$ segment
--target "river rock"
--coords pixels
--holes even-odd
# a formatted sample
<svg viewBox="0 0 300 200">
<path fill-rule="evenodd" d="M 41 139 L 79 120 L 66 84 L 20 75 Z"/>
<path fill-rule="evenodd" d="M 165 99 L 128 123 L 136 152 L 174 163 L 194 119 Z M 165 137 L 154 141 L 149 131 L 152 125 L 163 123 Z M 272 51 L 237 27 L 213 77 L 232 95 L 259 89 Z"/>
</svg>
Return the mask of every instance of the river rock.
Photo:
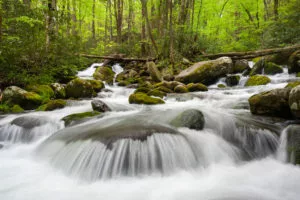
<svg viewBox="0 0 300 200">
<path fill-rule="evenodd" d="M 190 67 L 188 69 L 184 70 L 175 77 L 175 80 L 184 83 L 188 84 L 189 83 L 201 83 L 207 85 L 213 84 L 214 83 L 220 78 L 225 76 L 232 71 L 232 66 L 233 64 L 231 58 L 227 57 L 222 57 L 215 60 L 198 62 Z"/>
<path fill-rule="evenodd" d="M 48 100 L 52 98 L 54 98 L 55 94 L 53 90 L 50 86 L 46 85 L 30 85 L 26 87 L 26 90 L 30 92 L 34 92 L 40 95 L 44 100 Z"/>
<path fill-rule="evenodd" d="M 176 118 L 171 121 L 171 125 L 175 126 L 176 127 L 186 127 L 192 129 L 198 130 L 202 130 L 204 126 L 205 122 L 204 116 L 203 115 L 201 111 L 194 109 L 189 109 L 179 114 Z"/>
<path fill-rule="evenodd" d="M 235 86 L 239 84 L 240 76 L 236 75 L 227 75 L 225 81 L 227 85 L 228 86 L 230 87 Z"/>
<path fill-rule="evenodd" d="M 9 86 L 11 87 L 7 87 L 3 92 L 2 101 L 3 102 L 10 105 L 19 105 L 24 109 L 29 110 L 34 109 L 41 105 L 43 101 L 43 98 L 39 95 L 33 92 L 29 92 L 20 88 L 16 86 Z"/>
<path fill-rule="evenodd" d="M 51 100 L 49 101 L 45 104 L 41 106 L 36 110 L 38 111 L 52 111 L 58 109 L 64 108 L 67 104 L 68 103 L 64 100 L 58 99 L 56 100 Z"/>
<path fill-rule="evenodd" d="M 289 57 L 288 64 L 288 71 L 289 73 L 293 73 L 300 72 L 300 50 L 299 50 L 295 52 Z"/>
<path fill-rule="evenodd" d="M 250 77 L 249 77 L 246 83 L 245 82 L 245 86 L 252 86 L 265 85 L 271 82 L 271 79 L 269 77 L 261 75 L 255 75 Z"/>
<path fill-rule="evenodd" d="M 102 101 L 98 99 L 94 100 L 91 102 L 92 107 L 94 111 L 102 112 L 106 112 L 111 111 L 111 109 L 107 104 Z"/>
<path fill-rule="evenodd" d="M 86 80 L 77 78 L 71 81 L 67 84 L 65 89 L 66 91 L 66 96 L 69 98 L 78 98 L 91 97 L 96 95 L 96 92 L 102 91 L 100 90 L 104 88 L 104 84 L 100 81 L 94 80 Z"/>
<path fill-rule="evenodd" d="M 154 62 L 147 62 L 146 64 L 148 71 L 149 72 L 151 77 L 153 81 L 157 82 L 161 82 L 162 80 L 162 76 L 160 72 L 157 68 Z"/>
<path fill-rule="evenodd" d="M 73 126 L 87 121 L 96 116 L 99 116 L 101 113 L 97 111 L 91 111 L 93 112 L 89 112 L 77 113 L 66 116 L 65 117 L 60 120 L 63 120 L 64 122 L 66 127 Z"/>
<path fill-rule="evenodd" d="M 291 90 L 291 91 L 289 95 L 289 105 L 292 113 L 295 117 L 300 118 L 300 85 L 299 85 L 295 87 Z"/>
<path fill-rule="evenodd" d="M 208 91 L 208 88 L 204 85 L 200 83 L 191 83 L 186 86 L 189 92 L 193 92 L 204 91 Z"/>
<path fill-rule="evenodd" d="M 53 83 L 50 85 L 54 92 L 56 98 L 63 99 L 66 97 L 65 86 L 63 84 L 57 83 Z"/>
<path fill-rule="evenodd" d="M 252 75 L 261 74 L 265 73 L 263 74 L 273 75 L 278 73 L 282 73 L 283 72 L 283 68 L 276 64 L 265 60 L 266 59 L 262 59 L 255 63 L 255 64 L 252 69 L 250 73 L 251 77 Z"/>
<path fill-rule="evenodd" d="M 152 97 L 144 93 L 140 92 L 132 94 L 129 97 L 129 103 L 132 104 L 146 104 L 150 105 L 157 104 L 163 104 L 165 103 L 162 99 L 158 98 Z"/>
<path fill-rule="evenodd" d="M 175 87 L 174 90 L 175 93 L 185 93 L 189 92 L 189 91 L 185 85 L 179 85 Z"/>
<path fill-rule="evenodd" d="M 23 116 L 15 119 L 11 122 L 9 122 L 13 125 L 16 125 L 20 127 L 26 128 L 27 129 L 31 129 L 35 127 L 41 126 L 47 123 L 48 123 L 48 118 L 43 117 L 39 116 Z"/>
<path fill-rule="evenodd" d="M 251 69 L 249 65 L 247 60 L 243 59 L 244 60 L 236 60 L 233 65 L 233 68 L 232 73 L 243 73 L 243 72 L 248 70 L 250 71 Z"/>
<path fill-rule="evenodd" d="M 112 85 L 113 83 L 115 73 L 114 73 L 110 67 L 104 66 L 100 66 L 102 67 L 98 67 L 94 73 L 93 76 L 96 80 L 104 81 L 108 84 Z"/>
<path fill-rule="evenodd" d="M 300 165 L 300 125 L 289 125 L 286 130 L 287 134 L 287 150 L 286 148 L 288 155 L 288 161 L 294 164 Z"/>
<path fill-rule="evenodd" d="M 288 88 L 283 88 L 285 89 L 275 89 L 270 91 L 264 92 L 254 95 L 249 98 L 250 109 L 252 114 L 263 115 L 278 117 L 282 117 L 287 118 L 291 117 L 291 113 L 289 105 L 289 99 L 290 91 L 292 91 Z"/>
</svg>

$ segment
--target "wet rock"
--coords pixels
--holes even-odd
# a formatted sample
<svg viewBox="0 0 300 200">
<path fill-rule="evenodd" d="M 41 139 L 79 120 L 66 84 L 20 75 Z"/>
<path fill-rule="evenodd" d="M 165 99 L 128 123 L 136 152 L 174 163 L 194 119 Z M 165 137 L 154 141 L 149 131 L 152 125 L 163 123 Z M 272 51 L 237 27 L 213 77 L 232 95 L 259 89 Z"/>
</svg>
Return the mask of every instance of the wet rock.
<svg viewBox="0 0 300 200">
<path fill-rule="evenodd" d="M 232 73 L 243 73 L 243 72 L 248 70 L 250 71 L 251 69 L 249 65 L 247 60 L 243 59 L 244 60 L 236 60 L 233 65 Z"/>
<path fill-rule="evenodd" d="M 57 100 L 51 100 L 45 104 L 41 106 L 36 110 L 39 111 L 52 111 L 58 109 L 64 108 L 66 106 L 67 102 L 63 100 L 59 99 Z"/>
<path fill-rule="evenodd" d="M 288 161 L 294 164 L 300 165 L 300 125 L 289 125 L 287 128 L 287 145 Z"/>
<path fill-rule="evenodd" d="M 27 129 L 31 129 L 35 127 L 41 126 L 47 123 L 48 121 L 48 119 L 44 117 L 38 116 L 23 116 L 15 119 L 11 122 L 12 125 L 16 125 Z"/>
<path fill-rule="evenodd" d="M 296 82 L 291 82 L 286 85 L 285 88 L 290 88 L 291 89 L 299 85 L 300 85 L 300 81 L 294 81 Z"/>
<path fill-rule="evenodd" d="M 102 101 L 97 99 L 98 100 L 93 100 L 91 103 L 92 107 L 94 111 L 102 112 L 106 112 L 111 111 L 111 109 L 107 104 Z"/>
<path fill-rule="evenodd" d="M 104 81 L 108 84 L 112 85 L 113 83 L 115 73 L 114 73 L 110 67 L 102 66 L 103 67 L 98 67 L 94 73 L 93 76 L 96 80 Z"/>
<path fill-rule="evenodd" d="M 161 82 L 163 80 L 162 77 L 161 73 L 160 72 L 157 68 L 154 62 L 148 62 L 146 63 L 148 71 L 149 72 L 151 77 L 153 81 L 157 82 Z"/>
<path fill-rule="evenodd" d="M 197 63 L 193 65 L 187 69 L 182 71 L 180 74 L 175 77 L 175 80 L 184 83 L 188 84 L 189 83 L 203 83 L 201 84 L 209 85 L 214 83 L 220 78 L 225 76 L 232 71 L 232 60 L 228 57 L 222 57 L 215 60 L 209 61 L 205 61 Z"/>
<path fill-rule="evenodd" d="M 288 88 L 283 88 L 285 89 L 275 89 L 270 91 L 264 92 L 254 95 L 249 98 L 250 109 L 252 114 L 263 115 L 278 117 L 289 118 L 291 117 L 291 113 L 289 105 L 289 99 L 290 91 L 292 91 Z"/>
<path fill-rule="evenodd" d="M 292 113 L 296 118 L 300 118 L 300 85 L 295 87 L 291 90 L 291 91 L 289 95 L 289 105 Z"/>
<path fill-rule="evenodd" d="M 102 91 L 100 90 L 104 88 L 104 84 L 100 81 L 92 80 L 86 80 L 77 78 L 71 81 L 67 84 L 65 89 L 66 91 L 66 96 L 69 98 L 82 98 L 95 96 L 97 92 Z"/>
<path fill-rule="evenodd" d="M 165 75 L 164 77 L 163 75 L 163 80 L 168 81 L 174 81 L 175 77 L 172 75 Z"/>
<path fill-rule="evenodd" d="M 239 84 L 240 76 L 236 75 L 227 75 L 226 79 L 225 80 L 225 81 L 227 85 L 228 86 L 230 87 L 235 86 Z"/>
<path fill-rule="evenodd" d="M 189 92 L 206 91 L 208 91 L 208 88 L 204 85 L 200 83 L 191 83 L 186 86 Z"/>
<path fill-rule="evenodd" d="M 50 85 L 54 92 L 56 98 L 61 99 L 67 98 L 66 97 L 65 86 L 59 83 L 53 83 Z"/>
<path fill-rule="evenodd" d="M 159 98 L 155 98 L 148 95 L 144 93 L 140 92 L 132 94 L 129 97 L 129 103 L 132 104 L 146 104 L 150 105 L 157 104 L 162 104 L 166 103 L 161 99 Z"/>
<path fill-rule="evenodd" d="M 293 73 L 300 72 L 300 50 L 299 50 L 295 52 L 289 57 L 288 64 L 288 71 L 289 73 Z"/>
<path fill-rule="evenodd" d="M 175 87 L 174 90 L 175 93 L 188 93 L 189 91 L 185 85 L 179 85 Z"/>
<path fill-rule="evenodd" d="M 154 90 L 150 90 L 147 94 L 147 95 L 152 96 L 154 96 L 162 98 L 167 95 L 166 94 L 166 93 L 161 91 L 157 89 L 152 89 Z"/>
<path fill-rule="evenodd" d="M 54 98 L 55 94 L 53 90 L 50 86 L 46 85 L 29 85 L 31 86 L 27 86 L 26 89 L 27 91 L 34 92 L 40 95 L 44 100 L 48 100 L 52 98 Z"/>
<path fill-rule="evenodd" d="M 250 77 L 251 76 L 258 74 L 263 74 L 273 75 L 278 73 L 282 73 L 283 71 L 282 67 L 274 63 L 266 61 L 265 59 L 261 59 L 256 63 L 255 64 L 252 69 L 250 73 Z"/>
<path fill-rule="evenodd" d="M 217 87 L 220 88 L 225 88 L 227 87 L 223 84 L 218 84 Z"/>
<path fill-rule="evenodd" d="M 96 116 L 98 116 L 102 113 L 95 111 L 91 111 L 93 112 L 86 112 L 73 114 L 66 116 L 63 118 L 62 119 L 64 122 L 66 127 L 73 126 L 87 121 L 91 119 Z"/>
<path fill-rule="evenodd" d="M 269 77 L 261 75 L 256 75 L 249 77 L 245 85 L 246 86 L 252 86 L 265 85 L 271 82 L 271 79 Z"/>
<path fill-rule="evenodd" d="M 171 121 L 171 125 L 172 125 L 176 127 L 186 127 L 192 129 L 198 130 L 202 130 L 205 122 L 204 117 L 201 111 L 194 109 L 191 109 L 187 110 L 178 115 L 176 118 Z"/>
</svg>

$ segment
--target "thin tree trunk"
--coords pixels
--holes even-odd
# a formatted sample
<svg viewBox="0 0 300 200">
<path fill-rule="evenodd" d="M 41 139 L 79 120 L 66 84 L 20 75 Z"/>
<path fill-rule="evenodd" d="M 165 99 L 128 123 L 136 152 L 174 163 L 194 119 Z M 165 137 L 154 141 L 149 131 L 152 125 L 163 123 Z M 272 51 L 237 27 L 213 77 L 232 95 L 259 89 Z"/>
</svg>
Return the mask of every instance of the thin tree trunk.
<svg viewBox="0 0 300 200">
<path fill-rule="evenodd" d="M 2 1 L 0 0 L 0 43 L 2 40 L 2 34 L 3 36 L 2 30 L 3 18 L 2 17 L 3 13 L 2 8 Z"/>
<path fill-rule="evenodd" d="M 52 40 L 54 36 L 55 31 L 54 30 L 54 16 L 56 9 L 56 0 L 48 0 L 48 8 L 46 12 L 46 49 L 48 50 L 49 47 Z"/>
<path fill-rule="evenodd" d="M 195 0 L 192 0 L 192 8 L 191 6 L 192 12 L 191 19 L 191 23 L 190 27 L 192 32 L 193 32 L 194 20 L 195 6 Z"/>
<path fill-rule="evenodd" d="M 96 0 L 93 0 L 92 13 L 92 18 L 93 16 L 92 23 L 92 37 L 95 42 L 96 39 L 96 35 L 95 30 L 96 32 L 95 23 L 95 8 Z"/>
<path fill-rule="evenodd" d="M 200 0 L 200 7 L 198 11 L 197 20 L 197 25 L 196 28 L 198 33 L 199 31 L 198 32 L 199 29 L 200 21 L 200 17 L 202 10 L 202 4 L 203 6 L 202 2 L 203 4 L 202 0 Z"/>
<path fill-rule="evenodd" d="M 130 43 L 132 38 L 132 34 L 131 31 L 132 33 L 133 19 L 133 14 L 134 10 L 133 8 L 133 4 L 132 0 L 128 0 L 129 7 L 128 20 L 128 43 Z"/>
<path fill-rule="evenodd" d="M 269 17 L 268 6 L 267 0 L 263 0 L 264 4 L 264 12 L 265 10 L 264 16 L 264 20 L 267 21 Z"/>
<path fill-rule="evenodd" d="M 77 15 L 76 17 L 77 13 L 76 0 L 72 0 L 72 9 L 73 7 L 72 19 L 73 23 L 72 28 L 72 33 L 73 35 L 77 35 Z"/>
<path fill-rule="evenodd" d="M 279 0 L 274 0 L 274 13 L 275 19 L 277 22 L 278 18 L 278 12 Z"/>
<path fill-rule="evenodd" d="M 108 28 L 108 11 L 109 1 L 107 0 L 106 3 L 105 18 L 105 38 L 104 36 L 105 40 L 105 44 L 107 42 Z"/>
<path fill-rule="evenodd" d="M 114 0 L 115 15 L 117 28 L 117 41 L 118 43 L 122 43 L 122 28 L 123 12 L 123 4 L 124 4 L 123 0 Z"/>
<path fill-rule="evenodd" d="M 109 11 L 109 24 L 110 36 L 110 40 L 112 40 L 113 36 L 113 27 L 112 22 L 113 24 L 112 15 L 113 17 L 112 12 L 111 6 L 112 8 L 112 4 L 111 0 L 108 0 L 109 6 L 108 5 Z"/>
<path fill-rule="evenodd" d="M 146 55 L 146 41 L 145 43 L 146 37 L 146 33 L 145 22 L 146 18 L 145 20 L 146 16 L 145 18 L 145 8 L 146 7 L 142 6 L 142 22 L 141 26 L 142 24 L 141 39 L 141 55 L 144 56 Z"/>
<path fill-rule="evenodd" d="M 173 16 L 172 18 L 173 12 L 173 5 L 172 0 L 168 0 L 169 4 L 170 13 L 169 22 L 169 31 L 170 43 L 169 48 L 170 46 L 170 62 L 173 66 L 174 64 L 174 45 L 173 30 Z"/>
</svg>

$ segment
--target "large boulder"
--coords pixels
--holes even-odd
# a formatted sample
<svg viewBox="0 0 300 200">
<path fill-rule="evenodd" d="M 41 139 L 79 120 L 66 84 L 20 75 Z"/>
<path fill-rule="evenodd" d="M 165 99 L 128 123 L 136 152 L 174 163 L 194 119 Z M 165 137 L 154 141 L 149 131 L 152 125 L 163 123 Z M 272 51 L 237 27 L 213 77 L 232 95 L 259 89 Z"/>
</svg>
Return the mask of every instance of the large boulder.
<svg viewBox="0 0 300 200">
<path fill-rule="evenodd" d="M 52 98 L 54 98 L 55 94 L 53 90 L 50 86 L 46 85 L 30 85 L 26 87 L 26 90 L 32 92 L 34 92 L 40 95 L 43 99 L 48 100 Z"/>
<path fill-rule="evenodd" d="M 38 111 L 52 111 L 58 109 L 64 108 L 66 106 L 67 102 L 64 100 L 59 99 L 55 100 L 51 100 L 45 104 L 40 106 L 37 110 Z"/>
<path fill-rule="evenodd" d="M 3 91 L 2 102 L 6 103 L 4 104 L 15 105 L 19 105 L 23 108 L 27 110 L 35 109 L 36 108 L 41 105 L 44 99 L 39 95 L 33 92 L 28 92 L 16 86 L 12 86 L 8 87 Z"/>
<path fill-rule="evenodd" d="M 86 80 L 77 78 L 71 81 L 67 84 L 65 89 L 66 93 L 66 96 L 69 98 L 82 98 L 95 96 L 97 92 L 102 91 L 100 90 L 104 88 L 104 84 L 100 81 L 92 80 Z"/>
<path fill-rule="evenodd" d="M 295 164 L 300 165 L 300 125 L 289 125 L 286 130 L 287 134 L 287 146 L 288 160 L 289 162 Z"/>
<path fill-rule="evenodd" d="M 108 84 L 112 85 L 113 83 L 115 73 L 114 73 L 110 67 L 102 66 L 103 67 L 98 67 L 94 73 L 93 76 L 96 80 L 104 81 Z"/>
<path fill-rule="evenodd" d="M 207 85 L 215 83 L 220 77 L 224 77 L 228 73 L 232 72 L 232 66 L 233 64 L 231 58 L 227 57 L 222 57 L 215 60 L 199 62 L 184 70 L 175 77 L 175 80 L 184 83 L 188 84 L 189 83 L 201 83 Z"/>
<path fill-rule="evenodd" d="M 102 112 L 106 112 L 111 111 L 111 109 L 107 104 L 102 101 L 98 99 L 96 99 L 92 101 L 91 104 L 94 111 Z"/>
<path fill-rule="evenodd" d="M 202 130 L 204 126 L 205 120 L 203 115 L 201 111 L 194 109 L 189 109 L 179 114 L 176 118 L 171 121 L 171 125 L 175 126 L 176 127 L 186 127 L 192 129 L 198 130 Z"/>
<path fill-rule="evenodd" d="M 129 97 L 129 103 L 132 104 L 146 104 L 150 105 L 157 104 L 163 104 L 165 103 L 162 99 L 158 98 L 152 97 L 144 93 L 140 92 L 132 94 Z"/>
<path fill-rule="evenodd" d="M 289 105 L 289 97 L 291 89 L 287 88 L 282 88 L 284 89 L 275 89 L 270 91 L 264 92 L 254 95 L 249 98 L 250 109 L 252 114 L 263 115 L 278 117 L 282 117 L 287 118 L 291 117 L 291 113 Z"/>
<path fill-rule="evenodd" d="M 289 73 L 293 73 L 300 72 L 300 50 L 299 50 L 295 52 L 289 57 L 288 64 L 288 71 Z"/>
<path fill-rule="evenodd" d="M 283 68 L 276 64 L 271 62 L 266 61 L 265 59 L 261 59 L 256 63 L 255 64 L 252 69 L 250 73 L 251 77 L 252 75 L 261 74 L 265 73 L 263 74 L 273 75 L 278 73 L 282 73 L 283 72 Z"/>
<path fill-rule="evenodd" d="M 255 75 L 250 77 L 249 77 L 246 83 L 245 82 L 245 86 L 252 86 L 265 85 L 271 82 L 271 79 L 269 77 L 261 75 Z"/>
<path fill-rule="evenodd" d="M 65 86 L 59 83 L 52 83 L 50 86 L 53 90 L 56 98 L 64 99 L 66 97 Z"/>
<path fill-rule="evenodd" d="M 248 70 L 250 71 L 251 69 L 247 60 L 236 60 L 233 65 L 232 73 L 243 73 L 243 72 Z"/>
<path fill-rule="evenodd" d="M 31 129 L 35 127 L 41 126 L 49 122 L 48 118 L 37 116 L 22 116 L 17 118 L 12 121 L 11 122 L 10 124 L 14 125 L 27 129 Z"/>
<path fill-rule="evenodd" d="M 208 89 L 204 84 L 198 83 L 191 83 L 186 86 L 189 92 L 193 92 L 204 91 L 208 91 Z"/>
<path fill-rule="evenodd" d="M 146 65 L 149 73 L 151 77 L 154 82 L 161 82 L 163 80 L 162 77 L 161 73 L 160 72 L 156 66 L 154 62 L 147 62 Z"/>
<path fill-rule="evenodd" d="M 291 90 L 291 91 L 289 95 L 289 105 L 292 113 L 295 117 L 300 118 L 300 85 L 295 87 Z"/>
<path fill-rule="evenodd" d="M 174 90 L 175 93 L 185 93 L 189 92 L 188 88 L 184 85 L 179 85 L 175 87 Z"/>
<path fill-rule="evenodd" d="M 91 111 L 93 112 L 88 112 L 78 113 L 72 114 L 64 117 L 60 120 L 64 121 L 66 127 L 71 126 L 73 126 L 87 121 L 96 116 L 100 115 L 101 113 L 97 111 Z"/>
</svg>

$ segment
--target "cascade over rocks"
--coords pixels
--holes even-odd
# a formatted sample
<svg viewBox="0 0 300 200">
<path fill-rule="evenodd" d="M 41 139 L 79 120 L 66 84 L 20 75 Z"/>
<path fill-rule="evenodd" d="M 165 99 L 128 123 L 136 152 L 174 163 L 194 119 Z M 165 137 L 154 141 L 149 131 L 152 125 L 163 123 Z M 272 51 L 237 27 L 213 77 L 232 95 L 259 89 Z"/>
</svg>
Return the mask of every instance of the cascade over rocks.
<svg viewBox="0 0 300 200">
<path fill-rule="evenodd" d="M 179 114 L 176 118 L 171 121 L 171 125 L 175 126 L 176 127 L 186 127 L 192 129 L 198 130 L 202 130 L 204 126 L 205 122 L 204 116 L 201 111 L 194 109 L 188 109 L 190 110 L 186 110 Z"/>
<path fill-rule="evenodd" d="M 215 60 L 208 61 L 204 61 L 196 63 L 187 69 L 179 73 L 175 78 L 175 80 L 186 84 L 191 83 L 201 83 L 207 85 L 213 84 L 214 83 L 220 78 L 225 76 L 229 73 L 232 72 L 233 64 L 231 58 L 227 57 L 222 57 Z"/>
<path fill-rule="evenodd" d="M 263 58 L 264 59 L 260 59 L 253 67 L 250 72 L 250 76 L 252 76 L 258 74 L 263 74 L 273 75 L 278 73 L 282 73 L 283 71 L 282 67 L 274 63 L 267 61 Z"/>
<path fill-rule="evenodd" d="M 98 99 L 94 100 L 91 102 L 92 107 L 94 111 L 102 112 L 106 112 L 111 111 L 111 109 L 107 104 L 102 101 Z"/>
<path fill-rule="evenodd" d="M 102 66 L 97 68 L 93 75 L 94 79 L 102 81 L 105 81 L 107 84 L 112 85 L 113 83 L 115 73 L 114 73 L 110 67 L 104 66 Z"/>
<path fill-rule="evenodd" d="M 291 89 L 289 88 L 284 88 L 282 89 L 275 89 L 270 91 L 264 92 L 251 96 L 248 101 L 249 101 L 251 113 L 254 114 L 261 115 L 265 115 L 277 117 L 289 118 L 291 117 L 291 113 L 289 105 L 289 97 Z"/>
<path fill-rule="evenodd" d="M 295 87 L 291 90 L 291 91 L 289 95 L 289 105 L 292 113 L 295 117 L 300 118 L 300 85 L 299 85 Z"/>
</svg>

